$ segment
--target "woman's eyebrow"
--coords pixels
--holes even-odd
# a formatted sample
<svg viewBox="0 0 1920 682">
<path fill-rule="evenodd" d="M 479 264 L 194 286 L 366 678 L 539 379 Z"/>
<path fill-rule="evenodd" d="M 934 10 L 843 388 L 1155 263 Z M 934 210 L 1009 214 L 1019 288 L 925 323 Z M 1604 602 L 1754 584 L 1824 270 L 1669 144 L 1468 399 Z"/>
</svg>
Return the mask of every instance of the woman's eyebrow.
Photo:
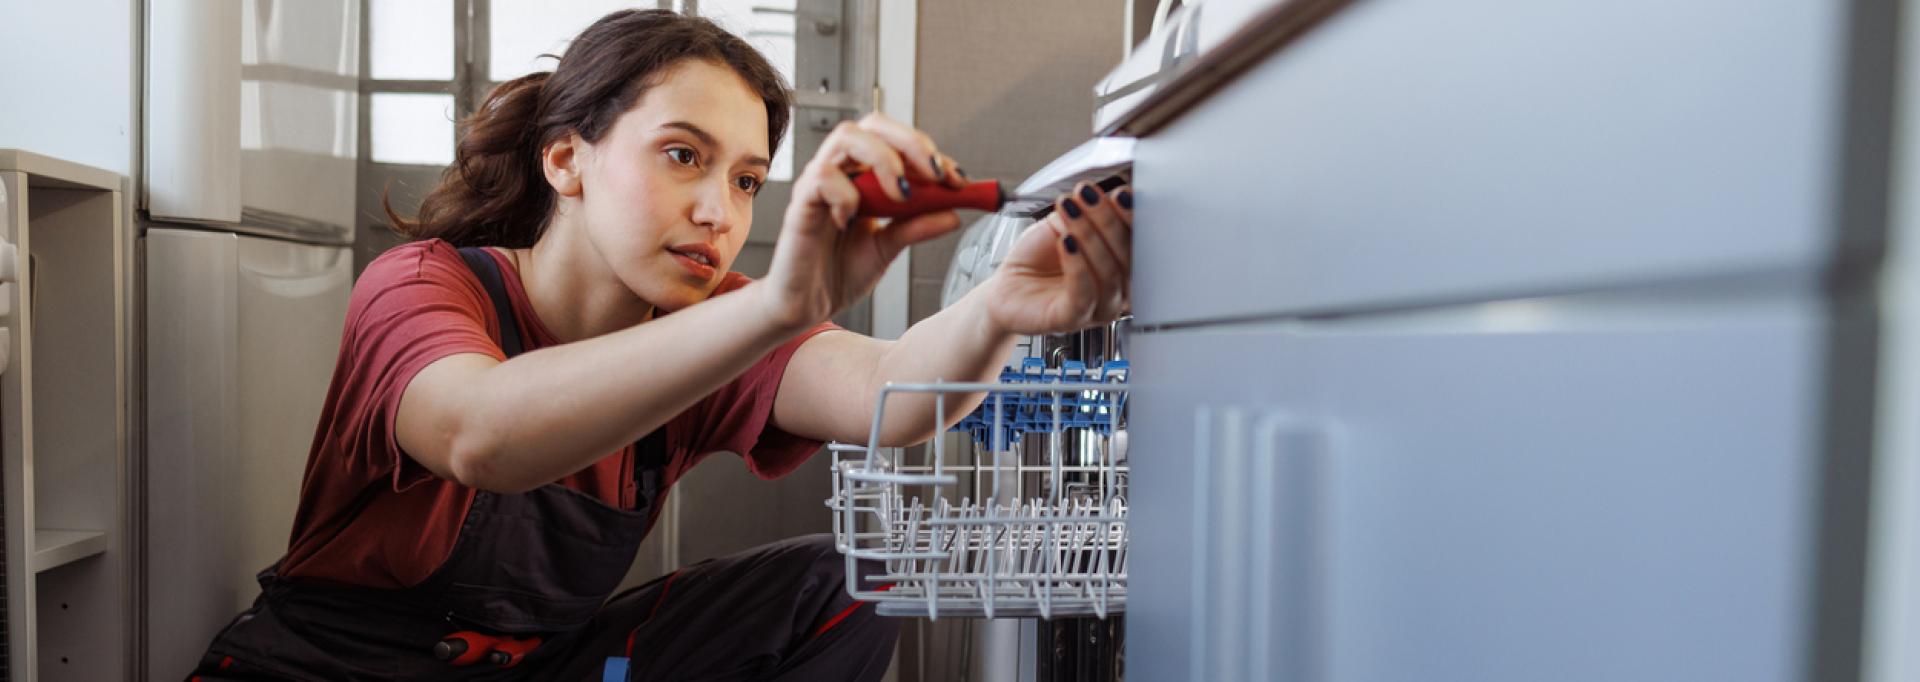
<svg viewBox="0 0 1920 682">
<path fill-rule="evenodd" d="M 682 121 L 671 121 L 661 125 L 660 129 L 679 129 L 693 135 L 704 145 L 711 147 L 716 147 L 720 146 L 716 138 L 698 126 L 690 122 Z"/>
<path fill-rule="evenodd" d="M 661 125 L 660 129 L 676 129 L 684 131 L 694 136 L 705 146 L 718 149 L 722 147 L 714 136 L 695 124 L 685 121 L 671 121 Z M 770 167 L 770 160 L 763 157 L 753 156 L 744 160 L 746 164 L 764 167 Z"/>
</svg>

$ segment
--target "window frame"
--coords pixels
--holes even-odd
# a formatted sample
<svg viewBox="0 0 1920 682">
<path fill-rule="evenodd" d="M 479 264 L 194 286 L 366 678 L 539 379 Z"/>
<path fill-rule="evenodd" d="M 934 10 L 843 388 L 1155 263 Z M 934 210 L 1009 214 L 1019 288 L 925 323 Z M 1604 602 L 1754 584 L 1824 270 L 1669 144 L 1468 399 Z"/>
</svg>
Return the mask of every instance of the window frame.
<svg viewBox="0 0 1920 682">
<path fill-rule="evenodd" d="M 832 123 L 877 109 L 872 60 L 875 47 L 847 37 L 860 34 L 876 35 L 876 0 L 796 0 L 794 115 L 790 127 L 794 129 L 793 149 L 796 171 L 817 147 L 799 134 L 802 127 L 823 136 Z M 499 82 L 490 80 L 491 39 L 490 22 L 491 0 L 452 0 L 453 75 L 451 79 L 376 79 L 366 75 L 359 79 L 357 153 L 362 162 L 380 166 L 414 166 L 439 168 L 443 165 L 376 162 L 372 160 L 371 101 L 374 94 L 417 94 L 452 95 L 455 123 L 471 114 Z M 371 73 L 372 11 L 360 12 L 359 60 Z M 831 27 L 807 26 L 841 39 L 832 41 L 801 41 L 800 20 L 826 21 Z M 654 6 L 699 16 L 699 0 L 657 0 Z M 799 85 L 825 79 L 825 87 Z M 855 31 L 846 30 L 849 23 L 859 23 Z"/>
</svg>

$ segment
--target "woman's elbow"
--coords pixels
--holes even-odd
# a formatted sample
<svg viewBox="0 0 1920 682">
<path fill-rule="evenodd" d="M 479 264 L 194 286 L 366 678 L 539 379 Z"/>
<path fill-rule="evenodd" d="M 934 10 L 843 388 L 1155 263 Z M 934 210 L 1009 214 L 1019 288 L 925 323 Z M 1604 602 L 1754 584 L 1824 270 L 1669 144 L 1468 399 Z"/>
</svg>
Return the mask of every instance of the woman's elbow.
<svg viewBox="0 0 1920 682">
<path fill-rule="evenodd" d="M 522 480 L 502 472 L 500 449 L 476 443 L 456 442 L 449 454 L 447 466 L 449 476 L 454 482 L 478 490 L 503 494 L 515 494 L 527 492 L 539 487 L 541 483 Z"/>
</svg>

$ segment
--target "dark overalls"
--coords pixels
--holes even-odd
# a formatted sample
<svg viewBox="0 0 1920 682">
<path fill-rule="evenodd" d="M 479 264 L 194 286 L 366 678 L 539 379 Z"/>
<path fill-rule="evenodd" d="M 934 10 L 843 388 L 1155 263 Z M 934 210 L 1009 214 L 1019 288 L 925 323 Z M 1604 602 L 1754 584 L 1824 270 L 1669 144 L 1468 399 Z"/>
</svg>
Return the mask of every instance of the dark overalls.
<svg viewBox="0 0 1920 682">
<path fill-rule="evenodd" d="M 796 538 L 693 565 L 607 600 L 630 567 L 665 494 L 667 455 L 663 428 L 646 436 L 634 447 L 637 496 L 634 510 L 617 509 L 586 493 L 554 483 L 520 495 L 477 491 L 448 559 L 420 584 L 404 589 L 367 588 L 280 578 L 272 566 L 260 575 L 263 594 L 216 637 L 191 678 L 202 680 L 313 679 L 600 680 L 607 657 L 629 657 L 628 680 L 877 680 L 890 661 L 899 624 L 848 598 L 844 588 L 844 560 L 825 535 Z M 497 263 L 481 249 L 465 248 L 460 253 L 483 283 L 499 316 L 503 351 L 512 358 L 523 346 Z"/>
</svg>

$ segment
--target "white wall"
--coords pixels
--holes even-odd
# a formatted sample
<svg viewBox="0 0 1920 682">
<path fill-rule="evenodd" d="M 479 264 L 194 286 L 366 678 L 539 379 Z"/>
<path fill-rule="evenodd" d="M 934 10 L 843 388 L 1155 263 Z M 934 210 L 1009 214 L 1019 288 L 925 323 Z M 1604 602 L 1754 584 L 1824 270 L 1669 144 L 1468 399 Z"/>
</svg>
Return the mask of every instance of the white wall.
<svg viewBox="0 0 1920 682">
<path fill-rule="evenodd" d="M 0 0 L 0 148 L 19 148 L 129 175 L 133 174 L 134 100 L 138 76 L 133 67 L 133 50 L 137 36 L 133 18 L 138 0 Z"/>
</svg>

